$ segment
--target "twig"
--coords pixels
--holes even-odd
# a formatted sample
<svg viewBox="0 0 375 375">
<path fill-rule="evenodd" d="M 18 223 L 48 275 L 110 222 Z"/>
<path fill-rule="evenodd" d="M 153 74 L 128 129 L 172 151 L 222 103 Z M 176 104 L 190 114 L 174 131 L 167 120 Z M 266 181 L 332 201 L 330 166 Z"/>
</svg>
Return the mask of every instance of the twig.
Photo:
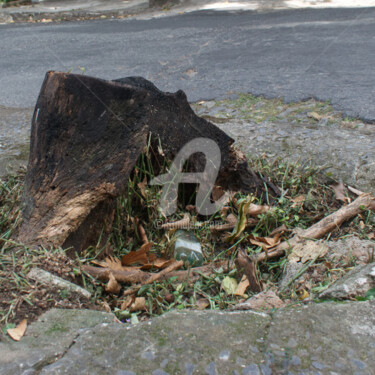
<svg viewBox="0 0 375 375">
<path fill-rule="evenodd" d="M 139 290 L 143 285 L 146 285 L 151 284 L 159 279 L 163 276 L 183 266 L 183 261 L 181 260 L 173 263 L 168 267 L 158 273 L 154 274 L 153 274 L 146 280 L 141 283 L 142 284 L 135 285 L 129 288 L 125 291 L 123 295 L 125 296 L 133 294 Z"/>
<path fill-rule="evenodd" d="M 177 277 L 177 280 L 182 281 L 186 280 L 189 276 L 189 281 L 193 276 L 197 276 L 201 277 L 203 275 L 207 276 L 215 272 L 215 268 L 220 268 L 222 267 L 224 272 L 228 272 L 231 268 L 228 264 L 228 260 L 223 261 L 219 261 L 209 265 L 198 267 L 191 268 L 187 270 L 174 271 L 167 274 L 160 279 L 163 280 L 168 279 L 172 277 Z"/>
<path fill-rule="evenodd" d="M 292 248 L 304 238 L 318 239 L 335 229 L 341 226 L 342 223 L 361 213 L 365 209 L 375 210 L 375 198 L 370 194 L 363 194 L 350 204 L 341 208 L 337 211 L 329 215 L 310 227 L 302 231 L 290 239 L 281 243 L 272 250 L 269 250 L 268 254 L 262 253 L 256 257 L 256 261 L 259 262 L 284 255 L 286 250 Z"/>
<path fill-rule="evenodd" d="M 144 281 L 150 278 L 152 274 L 136 269 L 134 271 L 122 270 L 116 270 L 109 268 L 102 268 L 86 265 L 82 266 L 83 271 L 98 279 L 102 281 L 109 281 L 111 272 L 117 281 L 123 283 L 139 283 Z"/>
</svg>

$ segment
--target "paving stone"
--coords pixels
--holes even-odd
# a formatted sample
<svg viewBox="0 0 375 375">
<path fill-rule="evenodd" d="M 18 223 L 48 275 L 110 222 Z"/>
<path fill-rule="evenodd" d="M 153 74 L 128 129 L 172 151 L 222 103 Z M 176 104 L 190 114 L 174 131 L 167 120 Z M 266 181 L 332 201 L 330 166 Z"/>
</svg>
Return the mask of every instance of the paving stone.
<svg viewBox="0 0 375 375">
<path fill-rule="evenodd" d="M 1 356 L 0 363 L 1 374 L 98 374 L 135 375 L 198 374 L 219 375 L 234 374 L 245 375 L 302 374 L 372 374 L 375 367 L 375 301 L 360 302 L 308 304 L 294 308 L 282 308 L 271 314 L 259 313 L 250 311 L 236 312 L 204 311 L 174 311 L 146 322 L 135 325 L 124 325 L 113 322 L 113 317 L 109 314 L 89 311 L 51 310 L 30 326 L 25 337 L 18 344 L 9 341 L 0 343 Z"/>
<path fill-rule="evenodd" d="M 329 302 L 317 304 L 310 304 L 302 307 L 281 309 L 275 312 L 267 338 L 265 354 L 267 358 L 266 364 L 272 369 L 283 370 L 285 374 L 289 371 L 294 374 L 316 374 L 318 370 L 320 374 L 374 374 L 375 364 L 375 300 L 366 302 L 338 303 Z M 276 350 L 274 346 L 276 344 L 281 348 Z M 290 345 L 291 341 L 293 338 L 293 345 Z"/>
<path fill-rule="evenodd" d="M 114 321 L 114 314 L 88 310 L 74 310 L 52 309 L 42 315 L 36 323 L 32 324 L 28 327 L 25 335 L 19 342 L 15 342 L 4 336 L 0 336 L 0 375 L 34 374 L 45 366 L 56 361 L 59 358 L 67 351 L 74 341 L 76 337 L 89 328 L 99 325 L 104 326 Z"/>
</svg>

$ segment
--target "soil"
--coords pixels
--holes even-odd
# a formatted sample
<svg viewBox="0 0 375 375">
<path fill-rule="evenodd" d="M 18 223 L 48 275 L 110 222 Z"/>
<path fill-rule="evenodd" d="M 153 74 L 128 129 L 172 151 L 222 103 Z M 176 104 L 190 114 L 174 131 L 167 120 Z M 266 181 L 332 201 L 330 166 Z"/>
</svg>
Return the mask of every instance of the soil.
<svg viewBox="0 0 375 375">
<path fill-rule="evenodd" d="M 0 270 L 1 281 L 0 288 L 0 311 L 8 311 L 10 305 L 13 305 L 11 315 L 8 320 L 8 322 L 16 324 L 27 318 L 28 323 L 36 321 L 39 316 L 46 311 L 52 308 L 77 309 L 103 310 L 103 307 L 99 306 L 83 296 L 76 293 L 70 293 L 49 287 L 43 286 L 32 280 L 25 278 L 26 282 L 20 294 L 20 289 L 16 289 L 14 279 L 18 275 L 22 275 L 24 271 L 22 265 L 17 265 L 13 270 L 10 266 L 5 272 Z M 73 272 L 72 261 L 62 254 L 53 254 L 48 254 L 46 258 L 35 259 L 35 265 L 53 274 L 78 285 L 82 284 L 78 278 L 73 276 Z"/>
</svg>

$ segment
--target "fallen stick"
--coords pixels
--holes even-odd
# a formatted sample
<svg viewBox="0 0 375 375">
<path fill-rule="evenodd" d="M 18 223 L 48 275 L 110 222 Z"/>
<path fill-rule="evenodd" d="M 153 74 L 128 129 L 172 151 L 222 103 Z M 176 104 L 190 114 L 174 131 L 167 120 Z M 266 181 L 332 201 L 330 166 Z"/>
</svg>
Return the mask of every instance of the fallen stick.
<svg viewBox="0 0 375 375">
<path fill-rule="evenodd" d="M 146 272 L 136 269 L 134 271 L 122 270 L 116 270 L 109 268 L 102 268 L 86 265 L 82 266 L 83 271 L 98 279 L 102 281 L 109 281 L 111 273 L 119 283 L 139 283 L 143 282 L 151 277 L 150 273 Z"/>
<path fill-rule="evenodd" d="M 350 204 L 341 208 L 337 211 L 329 215 L 310 227 L 302 231 L 290 239 L 281 243 L 272 250 L 269 250 L 268 253 L 261 253 L 256 258 L 256 262 L 259 262 L 284 255 L 286 250 L 292 248 L 303 239 L 307 238 L 314 239 L 318 239 L 335 229 L 340 227 L 344 222 L 359 214 L 366 209 L 375 210 L 375 197 L 367 193 L 361 195 L 354 201 Z"/>
<path fill-rule="evenodd" d="M 142 283 L 154 274 L 137 269 L 133 271 L 125 270 L 115 270 L 107 267 L 105 268 L 86 265 L 82 266 L 83 271 L 102 281 L 109 281 L 111 273 L 119 283 Z M 159 280 L 166 280 L 172 277 L 176 277 L 178 281 L 183 281 L 192 275 L 196 279 L 200 277 L 201 274 L 208 275 L 214 272 L 215 268 L 223 267 L 224 272 L 227 272 L 230 268 L 227 260 L 223 261 L 219 261 L 209 265 L 192 268 L 188 270 L 172 271 L 168 273 L 163 273 Z"/>
<path fill-rule="evenodd" d="M 139 290 L 143 285 L 146 285 L 151 284 L 159 279 L 163 276 L 183 266 L 184 262 L 181 260 L 173 263 L 169 266 L 163 270 L 158 273 L 154 274 L 146 280 L 140 284 L 132 286 L 125 291 L 124 291 L 123 295 L 125 296 L 133 294 Z"/>
<path fill-rule="evenodd" d="M 214 269 L 222 267 L 224 272 L 227 272 L 232 268 L 228 266 L 228 259 L 223 261 L 219 261 L 209 265 L 198 267 L 191 268 L 187 270 L 174 271 L 167 274 L 163 276 L 160 280 L 164 280 L 168 279 L 172 277 L 177 277 L 177 281 L 184 281 L 193 277 L 200 277 L 202 274 L 207 276 L 214 273 Z"/>
</svg>

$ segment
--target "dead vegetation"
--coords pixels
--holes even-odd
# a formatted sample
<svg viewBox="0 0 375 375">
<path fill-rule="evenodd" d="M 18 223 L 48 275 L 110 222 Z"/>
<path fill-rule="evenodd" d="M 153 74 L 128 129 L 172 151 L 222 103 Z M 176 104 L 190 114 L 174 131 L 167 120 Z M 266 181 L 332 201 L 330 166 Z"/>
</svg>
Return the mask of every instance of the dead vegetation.
<svg viewBox="0 0 375 375">
<path fill-rule="evenodd" d="M 105 309 L 114 312 L 120 321 L 136 322 L 172 309 L 244 309 L 250 296 L 257 296 L 259 306 L 267 308 L 313 299 L 331 283 L 351 269 L 356 263 L 356 259 L 334 262 L 329 258 L 323 242 L 315 240 L 334 240 L 355 234 L 366 239 L 374 239 L 374 198 L 343 186 L 338 187 L 309 165 L 289 165 L 279 160 L 270 163 L 264 158 L 253 161 L 252 167 L 281 188 L 282 195 L 273 203 L 250 194 L 231 193 L 228 203 L 222 210 L 211 217 L 203 217 L 195 213 L 194 202 L 195 198 L 190 189 L 181 188 L 178 211 L 172 217 L 164 218 L 158 209 L 161 188 L 146 184 L 154 175 L 147 153 L 141 156 L 128 183 L 127 191 L 117 199 L 117 208 L 112 233 L 104 245 L 93 246 L 68 258 L 69 249 L 34 247 L 28 248 L 9 239 L 19 223 L 19 205 L 24 173 L 9 177 L 1 182 L 1 191 L 0 318 L 3 327 L 11 328 L 25 318 L 30 322 L 42 312 L 52 307 Z M 175 231 L 181 227 L 192 232 L 201 243 L 205 262 L 203 266 L 190 268 L 183 262 L 174 259 Z M 39 284 L 28 277 L 28 271 L 37 266 L 87 289 L 93 294 L 90 300 L 66 291 Z M 293 263 L 303 264 L 294 278 L 280 287 L 287 266 Z M 215 194 L 222 194 L 217 186 Z"/>
</svg>

